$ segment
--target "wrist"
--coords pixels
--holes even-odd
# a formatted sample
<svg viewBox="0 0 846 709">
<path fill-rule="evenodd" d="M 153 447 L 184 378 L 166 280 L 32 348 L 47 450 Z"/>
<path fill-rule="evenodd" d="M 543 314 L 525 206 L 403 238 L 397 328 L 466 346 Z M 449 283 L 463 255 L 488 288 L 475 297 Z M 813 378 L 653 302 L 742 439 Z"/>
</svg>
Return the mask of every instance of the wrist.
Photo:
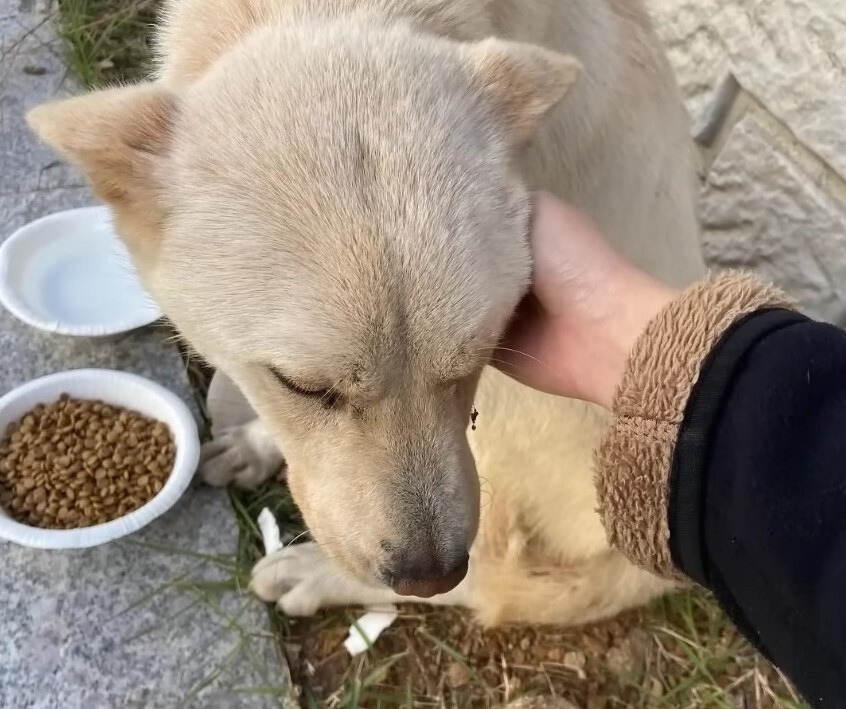
<svg viewBox="0 0 846 709">
<path fill-rule="evenodd" d="M 645 274 L 632 269 L 625 279 L 621 281 L 616 302 L 605 318 L 597 319 L 593 324 L 592 344 L 584 365 L 588 375 L 585 379 L 586 390 L 582 397 L 611 410 L 616 390 L 622 380 L 629 357 L 638 339 L 652 320 L 678 296 L 678 292 Z"/>
</svg>

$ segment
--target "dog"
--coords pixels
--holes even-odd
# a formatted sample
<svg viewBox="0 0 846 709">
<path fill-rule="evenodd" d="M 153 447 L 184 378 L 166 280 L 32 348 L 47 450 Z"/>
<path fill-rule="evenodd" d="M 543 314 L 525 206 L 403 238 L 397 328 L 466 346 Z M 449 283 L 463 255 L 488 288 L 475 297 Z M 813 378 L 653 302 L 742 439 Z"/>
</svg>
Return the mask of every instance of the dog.
<svg viewBox="0 0 846 709">
<path fill-rule="evenodd" d="M 591 458 L 609 417 L 595 406 L 531 391 L 488 366 L 494 350 L 531 281 L 530 192 L 543 188 L 588 212 L 620 250 L 643 269 L 679 286 L 704 274 L 695 209 L 696 183 L 693 143 L 674 78 L 640 1 L 627 0 L 172 0 L 160 24 L 157 76 L 147 84 L 109 89 L 35 108 L 28 117 L 35 132 L 83 170 L 105 203 L 146 287 L 188 344 L 232 379 L 257 413 L 257 419 L 225 431 L 206 451 L 200 474 L 214 484 L 255 485 L 286 463 L 289 486 L 315 541 L 286 547 L 258 563 L 251 588 L 290 615 L 308 615 L 325 606 L 418 600 L 466 606 L 486 625 L 509 622 L 579 624 L 607 617 L 663 594 L 673 585 L 637 568 L 608 546 L 596 509 Z"/>
</svg>

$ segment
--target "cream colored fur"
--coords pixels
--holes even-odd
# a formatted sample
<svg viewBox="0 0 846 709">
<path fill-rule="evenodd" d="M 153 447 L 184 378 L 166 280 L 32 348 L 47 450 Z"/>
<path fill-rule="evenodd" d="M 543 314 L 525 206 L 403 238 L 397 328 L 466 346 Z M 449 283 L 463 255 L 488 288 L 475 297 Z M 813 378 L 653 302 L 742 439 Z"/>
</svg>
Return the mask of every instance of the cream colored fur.
<svg viewBox="0 0 846 709">
<path fill-rule="evenodd" d="M 381 585 L 389 560 L 424 542 L 444 565 L 454 563 L 472 542 L 470 573 L 458 587 L 435 601 L 471 606 L 483 622 L 587 622 L 647 601 L 669 587 L 609 549 L 595 507 L 591 454 L 608 421 L 595 407 L 529 391 L 484 364 L 529 281 L 528 189 L 547 189 L 586 209 L 625 253 L 651 273 L 680 286 L 703 274 L 694 209 L 695 186 L 688 126 L 673 79 L 639 2 L 630 0 L 173 0 L 162 26 L 160 78 L 150 85 L 113 90 L 37 109 L 30 117 L 36 131 L 85 170 L 99 194 L 111 204 L 118 226 L 149 289 L 190 344 L 238 383 L 263 422 L 229 430 L 207 451 L 203 474 L 211 481 L 251 483 L 272 473 L 285 455 L 291 489 L 319 543 L 290 547 L 256 567 L 255 592 L 297 614 L 335 603 L 401 600 Z M 270 366 L 303 389 L 331 389 L 343 398 L 329 408 L 276 380 Z M 472 403 L 479 411 L 477 431 L 466 431 Z"/>
</svg>

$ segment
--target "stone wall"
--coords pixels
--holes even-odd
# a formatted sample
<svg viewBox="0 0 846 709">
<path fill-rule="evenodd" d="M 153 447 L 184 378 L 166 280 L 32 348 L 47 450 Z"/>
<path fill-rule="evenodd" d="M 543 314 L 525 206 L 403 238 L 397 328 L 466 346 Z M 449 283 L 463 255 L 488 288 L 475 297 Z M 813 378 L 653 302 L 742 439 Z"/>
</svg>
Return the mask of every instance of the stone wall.
<svg viewBox="0 0 846 709">
<path fill-rule="evenodd" d="M 846 326 L 846 0 L 648 0 L 659 33 L 665 42 L 694 121 L 694 130 L 702 151 L 702 211 L 704 249 L 711 266 L 751 268 L 790 291 L 808 313 Z"/>
</svg>

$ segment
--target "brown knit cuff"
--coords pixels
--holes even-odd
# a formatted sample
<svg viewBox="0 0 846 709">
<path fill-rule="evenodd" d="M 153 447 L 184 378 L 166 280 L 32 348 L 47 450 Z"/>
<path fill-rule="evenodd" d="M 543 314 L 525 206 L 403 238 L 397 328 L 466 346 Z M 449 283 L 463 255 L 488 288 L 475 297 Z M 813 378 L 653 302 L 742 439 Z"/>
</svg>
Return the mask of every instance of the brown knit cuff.
<svg viewBox="0 0 846 709">
<path fill-rule="evenodd" d="M 651 321 L 637 341 L 628 359 L 623 379 L 616 392 L 613 405 L 614 420 L 596 453 L 596 482 L 600 514 L 609 542 L 636 564 L 663 576 L 680 578 L 671 558 L 668 519 L 668 484 L 673 452 L 687 402 L 705 359 L 729 327 L 743 317 L 765 307 L 792 307 L 786 295 L 751 276 L 735 272 L 724 272 L 709 277 L 687 289 Z"/>
</svg>

